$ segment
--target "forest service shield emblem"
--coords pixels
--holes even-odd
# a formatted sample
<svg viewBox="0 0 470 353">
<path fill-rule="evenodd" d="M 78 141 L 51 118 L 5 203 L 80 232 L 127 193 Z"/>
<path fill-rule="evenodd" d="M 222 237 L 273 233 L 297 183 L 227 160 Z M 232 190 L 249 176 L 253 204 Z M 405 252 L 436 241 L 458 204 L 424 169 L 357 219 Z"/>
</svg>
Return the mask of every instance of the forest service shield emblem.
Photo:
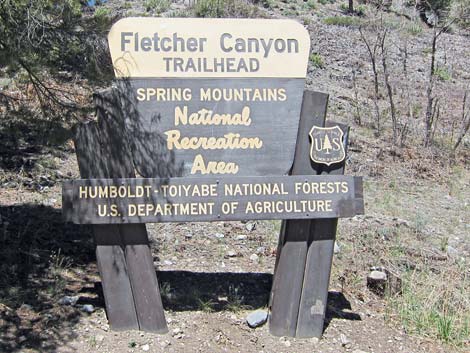
<svg viewBox="0 0 470 353">
<path fill-rule="evenodd" d="M 343 131 L 337 126 L 322 128 L 324 127 L 313 126 L 309 133 L 311 140 L 311 145 L 310 156 L 313 162 L 321 164 L 325 164 L 328 166 L 335 163 L 338 163 L 344 160 L 346 155 L 343 143 Z"/>
</svg>

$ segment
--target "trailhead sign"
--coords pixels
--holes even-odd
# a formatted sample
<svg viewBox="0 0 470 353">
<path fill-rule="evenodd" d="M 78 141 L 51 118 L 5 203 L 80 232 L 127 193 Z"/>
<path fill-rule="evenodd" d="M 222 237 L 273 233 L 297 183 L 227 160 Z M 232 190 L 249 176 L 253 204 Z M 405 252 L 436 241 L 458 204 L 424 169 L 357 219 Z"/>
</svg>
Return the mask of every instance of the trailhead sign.
<svg viewBox="0 0 470 353">
<path fill-rule="evenodd" d="M 92 224 L 108 320 L 115 330 L 134 329 L 160 333 L 168 332 L 166 321 L 145 223 L 263 219 L 283 219 L 268 309 L 270 332 L 276 336 L 321 337 L 327 304 L 328 286 L 338 218 L 364 214 L 363 186 L 361 177 L 343 175 L 346 162 L 349 126 L 325 121 L 328 99 L 328 94 L 304 90 L 311 39 L 306 29 L 297 22 L 288 20 L 161 18 L 125 18 L 113 25 L 108 38 L 116 79 L 115 87 L 95 94 L 98 121 L 78 124 L 73 133 L 81 179 L 64 181 L 62 190 L 64 219 L 78 224 Z"/>
<path fill-rule="evenodd" d="M 145 18 L 126 18 L 116 23 L 109 33 L 109 45 L 121 95 L 128 99 L 133 109 L 128 108 L 125 121 L 137 170 L 142 177 L 225 175 L 284 175 L 291 167 L 294 155 L 310 45 L 309 33 L 297 22 L 289 20 Z M 172 175 L 157 175 L 156 163 L 171 164 Z"/>
</svg>

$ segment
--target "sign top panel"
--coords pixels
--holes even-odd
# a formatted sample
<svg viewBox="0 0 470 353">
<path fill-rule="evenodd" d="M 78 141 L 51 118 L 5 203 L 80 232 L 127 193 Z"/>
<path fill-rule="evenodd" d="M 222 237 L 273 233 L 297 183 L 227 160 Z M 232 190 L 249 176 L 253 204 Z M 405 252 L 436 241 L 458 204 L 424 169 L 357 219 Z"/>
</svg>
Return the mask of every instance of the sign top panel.
<svg viewBox="0 0 470 353">
<path fill-rule="evenodd" d="M 307 30 L 300 24 L 292 20 L 246 19 L 164 18 L 139 17 L 122 19 L 113 25 L 108 36 L 109 45 L 116 77 L 147 78 L 305 78 L 310 48 L 310 39 Z"/>
</svg>

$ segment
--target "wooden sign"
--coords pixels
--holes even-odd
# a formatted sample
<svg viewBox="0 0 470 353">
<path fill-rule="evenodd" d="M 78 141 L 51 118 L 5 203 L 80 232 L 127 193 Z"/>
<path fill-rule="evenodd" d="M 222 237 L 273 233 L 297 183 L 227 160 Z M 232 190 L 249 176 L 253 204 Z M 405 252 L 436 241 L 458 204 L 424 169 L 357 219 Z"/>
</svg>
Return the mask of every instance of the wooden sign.
<svg viewBox="0 0 470 353">
<path fill-rule="evenodd" d="M 131 147 L 137 172 L 144 177 L 193 176 L 217 175 L 236 176 L 284 175 L 289 171 L 293 161 L 310 44 L 308 32 L 298 22 L 288 20 L 159 18 L 127 18 L 115 23 L 108 37 L 121 100 L 125 110 L 124 116 L 128 143 Z"/>
<path fill-rule="evenodd" d="M 272 176 L 268 177 L 225 177 L 219 179 L 215 177 L 195 178 L 147 179 L 87 179 L 68 181 L 63 183 L 64 213 L 67 219 L 76 223 L 99 224 L 162 222 L 203 221 L 259 219 L 285 219 L 350 217 L 364 212 L 362 192 L 362 178 L 349 176 Z"/>
</svg>

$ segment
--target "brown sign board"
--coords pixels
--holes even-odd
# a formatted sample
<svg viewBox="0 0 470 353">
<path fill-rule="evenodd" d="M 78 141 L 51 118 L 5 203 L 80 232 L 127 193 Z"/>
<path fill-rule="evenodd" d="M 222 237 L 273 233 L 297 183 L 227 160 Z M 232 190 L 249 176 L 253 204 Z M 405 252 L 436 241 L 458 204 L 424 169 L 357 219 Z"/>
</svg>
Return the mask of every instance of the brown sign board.
<svg viewBox="0 0 470 353">
<path fill-rule="evenodd" d="M 291 176 L 200 178 L 190 177 L 161 179 L 157 178 L 141 179 L 86 179 L 67 181 L 63 183 L 63 209 L 66 220 L 82 224 L 108 224 L 131 223 L 202 221 L 264 219 L 298 219 L 351 217 L 364 212 L 362 178 L 350 176 L 336 175 L 338 176 Z"/>
<path fill-rule="evenodd" d="M 111 30 L 108 39 L 124 112 L 123 116 L 128 142 L 131 147 L 137 172 L 144 177 L 193 176 L 239 176 L 284 175 L 290 170 L 294 156 L 310 43 L 308 32 L 297 22 L 290 20 L 141 18 L 126 18 L 117 22 Z M 167 164 L 168 176 L 157 172 L 162 163 Z"/>
</svg>

